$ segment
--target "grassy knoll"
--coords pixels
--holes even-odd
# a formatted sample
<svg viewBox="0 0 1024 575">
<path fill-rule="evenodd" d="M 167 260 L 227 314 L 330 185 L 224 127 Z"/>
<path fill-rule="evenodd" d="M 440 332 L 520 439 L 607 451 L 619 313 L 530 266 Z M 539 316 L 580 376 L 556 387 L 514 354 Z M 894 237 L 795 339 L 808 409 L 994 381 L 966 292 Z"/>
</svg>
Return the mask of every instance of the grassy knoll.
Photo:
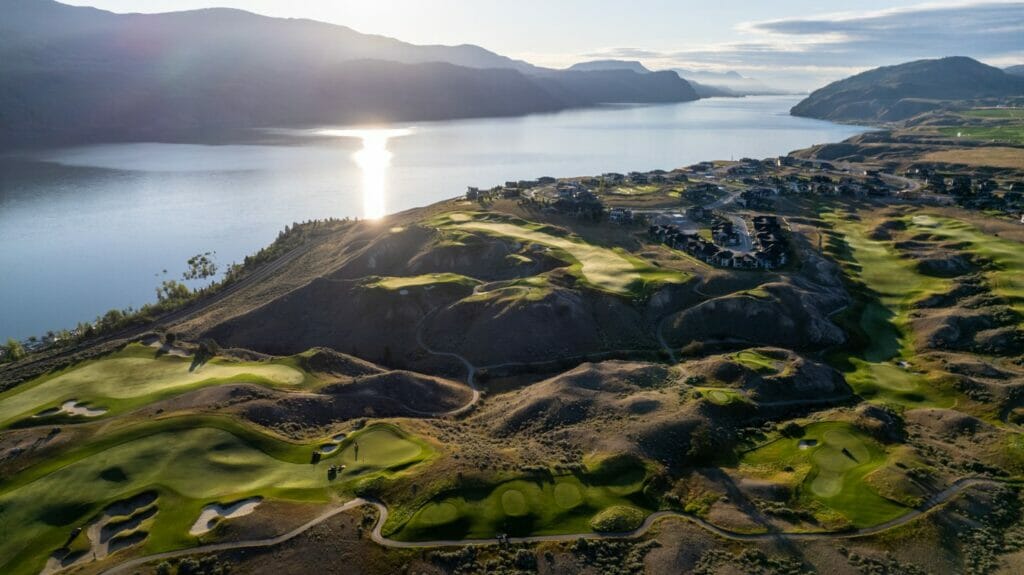
<svg viewBox="0 0 1024 575">
<path fill-rule="evenodd" d="M 192 359 L 169 355 L 157 356 L 154 349 L 134 344 L 119 352 L 74 366 L 53 374 L 49 374 L 0 394 L 0 427 L 28 418 L 45 410 L 58 407 L 65 401 L 74 400 L 107 410 L 106 415 L 114 414 L 167 397 L 198 388 L 234 382 L 245 382 L 299 389 L 314 379 L 290 364 L 288 359 L 264 363 L 232 362 L 215 359 L 192 369 Z M 42 423 L 54 422 L 52 418 L 32 418 L 27 421 Z"/>
<path fill-rule="evenodd" d="M 390 290 L 397 290 L 443 284 L 455 284 L 469 287 L 473 287 L 479 284 L 479 281 L 469 277 L 452 273 L 433 273 L 416 276 L 404 277 L 384 277 L 370 283 L 367 287 L 378 287 Z"/>
<path fill-rule="evenodd" d="M 943 240 L 970 244 L 969 253 L 982 259 L 992 263 L 992 269 L 986 270 L 985 275 L 993 292 L 1004 299 L 1019 313 L 1024 314 L 1024 244 L 987 234 L 970 223 L 952 218 L 927 215 L 916 215 L 905 218 L 909 228 L 917 232 L 930 234 Z"/>
<path fill-rule="evenodd" d="M 910 362 L 917 352 L 909 324 L 909 314 L 914 303 L 927 296 L 949 289 L 950 281 L 917 273 L 912 260 L 901 257 L 890 241 L 870 239 L 873 223 L 844 219 L 841 215 L 830 213 L 822 216 L 842 239 L 833 238 L 829 244 L 830 253 L 841 263 L 846 274 L 859 285 L 858 300 L 847 315 L 856 330 L 863 334 L 863 346 L 854 357 L 844 353 L 842 361 L 847 381 L 857 393 L 866 398 L 918 406 L 923 404 L 949 406 L 954 402 L 949 396 L 930 385 L 926 376 L 899 366 L 899 362 Z"/>
<path fill-rule="evenodd" d="M 122 430 L 111 439 L 71 451 L 0 485 L 0 573 L 37 573 L 49 554 L 61 546 L 74 528 L 85 524 L 109 503 L 146 491 L 156 491 L 158 510 L 144 548 L 148 553 L 196 544 L 188 529 L 206 503 L 232 501 L 253 495 L 293 500 L 327 501 L 331 495 L 330 486 L 344 486 L 348 478 L 374 472 L 385 473 L 406 467 L 430 456 L 429 447 L 392 426 L 375 425 L 347 437 L 335 458 L 348 467 L 335 482 L 328 481 L 325 464 L 308 464 L 316 445 L 289 444 L 244 428 L 237 423 L 221 420 L 217 428 L 215 418 L 175 418 Z"/>
<path fill-rule="evenodd" d="M 733 355 L 732 359 L 738 363 L 759 373 L 771 375 L 778 374 L 785 366 L 785 362 L 772 358 L 753 350 L 745 350 Z"/>
<path fill-rule="evenodd" d="M 537 243 L 554 249 L 557 256 L 571 264 L 571 268 L 584 281 L 595 288 L 623 295 L 631 295 L 644 292 L 651 284 L 684 282 L 687 278 L 686 274 L 676 271 L 662 269 L 621 249 L 613 249 L 592 245 L 578 238 L 555 235 L 546 231 L 542 225 L 516 220 L 483 219 L 482 214 L 452 213 L 438 220 L 439 225 L 464 231 L 477 232 L 514 239 L 518 241 Z"/>
<path fill-rule="evenodd" d="M 796 499 L 810 509 L 818 508 L 820 518 L 829 522 L 846 522 L 857 527 L 871 526 L 892 519 L 906 512 L 906 507 L 880 495 L 864 481 L 865 477 L 887 463 L 888 456 L 881 446 L 849 424 L 842 422 L 824 422 L 809 425 L 801 438 L 780 438 L 743 455 L 739 466 L 743 473 L 795 484 Z"/>
<path fill-rule="evenodd" d="M 647 471 L 640 462 L 629 461 L 574 474 L 542 475 L 512 479 L 489 484 L 473 484 L 440 493 L 410 514 L 397 514 L 409 518 L 399 524 L 391 520 L 384 530 L 397 539 L 410 541 L 447 538 L 456 539 L 489 538 L 501 533 L 528 535 L 586 532 L 593 530 L 592 520 L 610 508 L 631 509 L 628 519 L 632 522 L 637 515 L 641 521 L 652 508 L 643 491 Z"/>
</svg>

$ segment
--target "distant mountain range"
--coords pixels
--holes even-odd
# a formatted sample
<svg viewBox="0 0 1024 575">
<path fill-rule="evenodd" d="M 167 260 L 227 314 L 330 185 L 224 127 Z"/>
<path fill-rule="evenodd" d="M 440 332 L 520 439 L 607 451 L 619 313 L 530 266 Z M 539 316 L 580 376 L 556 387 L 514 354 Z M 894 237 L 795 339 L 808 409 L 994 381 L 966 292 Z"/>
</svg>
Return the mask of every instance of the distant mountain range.
<svg viewBox="0 0 1024 575">
<path fill-rule="evenodd" d="M 529 114 L 606 103 L 688 102 L 699 97 L 691 86 L 672 72 L 644 73 L 624 69 L 558 71 L 541 68 L 473 46 L 420 46 L 311 20 L 270 18 L 228 8 L 157 14 L 116 14 L 96 9 L 68 6 L 49 0 L 0 0 L 0 147 L 100 141 L 226 139 L 255 128 L 425 120 Z"/>
<path fill-rule="evenodd" d="M 1024 78 L 966 57 L 949 57 L 940 59 L 922 60 L 874 69 L 828 85 L 814 92 L 791 110 L 792 115 L 839 121 L 899 121 L 941 107 L 951 101 L 1024 96 Z"/>
<path fill-rule="evenodd" d="M 768 86 L 758 80 L 747 78 L 734 71 L 720 73 L 695 71 L 677 68 L 672 70 L 692 85 L 698 96 L 702 98 L 713 97 L 738 97 L 750 95 L 776 95 L 793 93 Z M 639 61 L 606 59 L 584 62 L 573 65 L 567 70 L 574 71 L 594 71 L 629 70 L 638 73 L 653 73 Z"/>
<path fill-rule="evenodd" d="M 1011 66 L 1004 69 L 1006 73 L 1019 76 L 1024 76 L 1024 65 L 1014 65 L 1016 66 Z"/>
</svg>

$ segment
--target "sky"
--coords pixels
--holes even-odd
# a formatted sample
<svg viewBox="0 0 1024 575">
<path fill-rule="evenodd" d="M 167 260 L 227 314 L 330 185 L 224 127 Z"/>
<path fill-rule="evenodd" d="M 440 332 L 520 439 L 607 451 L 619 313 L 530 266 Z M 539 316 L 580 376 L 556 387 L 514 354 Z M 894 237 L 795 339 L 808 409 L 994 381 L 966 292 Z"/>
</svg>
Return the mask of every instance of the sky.
<svg viewBox="0 0 1024 575">
<path fill-rule="evenodd" d="M 746 76 L 805 89 L 873 67 L 929 57 L 967 55 L 997 66 L 1024 64 L 1024 1 L 990 0 L 954 0 L 923 3 L 919 0 L 859 0 L 851 3 L 822 0 L 630 0 L 300 0 L 62 0 L 68 4 L 89 5 L 117 12 L 161 12 L 211 7 L 233 7 L 271 16 L 314 19 L 344 25 L 365 33 L 379 34 L 418 44 L 476 44 L 496 52 L 543 66 L 564 67 L 580 61 L 605 58 L 638 60 L 653 69 L 680 68 L 722 72 L 734 70 Z"/>
</svg>

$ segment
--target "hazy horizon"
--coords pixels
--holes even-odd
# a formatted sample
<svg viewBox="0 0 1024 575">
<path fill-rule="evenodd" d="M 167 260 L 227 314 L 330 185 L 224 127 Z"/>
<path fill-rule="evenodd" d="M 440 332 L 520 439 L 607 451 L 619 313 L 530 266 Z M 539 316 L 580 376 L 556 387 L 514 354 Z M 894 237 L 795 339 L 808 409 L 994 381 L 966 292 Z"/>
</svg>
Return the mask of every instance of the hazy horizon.
<svg viewBox="0 0 1024 575">
<path fill-rule="evenodd" d="M 497 53 L 541 66 L 563 68 L 582 61 L 614 58 L 640 61 L 652 69 L 682 68 L 712 72 L 732 71 L 793 89 L 809 90 L 868 68 L 924 58 L 963 55 L 1000 67 L 1023 63 L 1024 3 L 998 0 L 930 3 L 898 0 L 864 0 L 856 14 L 836 12 L 808 0 L 786 0 L 774 3 L 736 2 L 709 5 L 649 0 L 624 4 L 575 0 L 553 4 L 531 0 L 514 6 L 492 1 L 467 3 L 451 0 L 427 3 L 404 0 L 376 2 L 285 3 L 273 0 L 67 0 L 67 4 L 91 6 L 116 12 L 162 12 L 218 7 L 234 8 L 274 17 L 305 18 L 351 27 L 359 32 L 382 35 L 417 44 L 476 44 Z"/>
</svg>

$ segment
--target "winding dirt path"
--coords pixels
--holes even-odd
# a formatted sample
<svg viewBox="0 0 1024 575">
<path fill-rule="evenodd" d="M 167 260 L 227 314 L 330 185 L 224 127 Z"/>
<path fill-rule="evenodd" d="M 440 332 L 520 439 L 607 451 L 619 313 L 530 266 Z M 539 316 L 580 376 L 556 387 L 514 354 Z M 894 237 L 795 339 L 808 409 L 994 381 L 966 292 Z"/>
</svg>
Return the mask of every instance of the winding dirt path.
<svg viewBox="0 0 1024 575">
<path fill-rule="evenodd" d="M 979 485 L 999 485 L 1020 483 L 1020 480 L 1001 480 L 982 477 L 965 477 L 956 481 L 944 490 L 933 495 L 920 507 L 892 520 L 870 527 L 840 532 L 785 532 L 749 533 L 739 532 L 720 527 L 698 517 L 674 511 L 661 511 L 650 514 L 637 529 L 616 533 L 591 533 L 509 537 L 506 542 L 515 543 L 564 542 L 580 539 L 629 539 L 644 535 L 658 522 L 671 518 L 688 521 L 720 537 L 734 541 L 753 542 L 786 540 L 793 541 L 858 538 L 877 534 L 906 524 L 940 507 L 968 488 Z M 379 501 L 357 498 L 329 510 L 285 534 L 272 538 L 220 543 L 138 557 L 115 566 L 103 572 L 107 575 L 125 572 L 147 563 L 206 553 L 274 546 L 288 541 L 331 518 L 346 511 L 366 505 L 377 508 L 379 515 L 370 536 L 375 543 L 390 548 L 438 548 L 458 546 L 476 546 L 495 545 L 501 543 L 498 538 L 459 540 L 438 540 L 409 542 L 390 539 L 381 534 L 389 515 L 387 507 Z"/>
<path fill-rule="evenodd" d="M 466 384 L 471 389 L 472 395 L 470 401 L 460 407 L 448 411 L 435 413 L 415 411 L 419 414 L 434 417 L 458 416 L 472 409 L 479 402 L 481 395 L 479 390 L 475 383 L 475 376 L 477 369 L 469 360 L 458 353 L 438 351 L 427 345 L 423 338 L 423 328 L 427 321 L 438 309 L 436 308 L 421 319 L 415 330 L 415 337 L 418 345 L 431 355 L 453 358 L 463 364 L 466 370 Z"/>
</svg>

